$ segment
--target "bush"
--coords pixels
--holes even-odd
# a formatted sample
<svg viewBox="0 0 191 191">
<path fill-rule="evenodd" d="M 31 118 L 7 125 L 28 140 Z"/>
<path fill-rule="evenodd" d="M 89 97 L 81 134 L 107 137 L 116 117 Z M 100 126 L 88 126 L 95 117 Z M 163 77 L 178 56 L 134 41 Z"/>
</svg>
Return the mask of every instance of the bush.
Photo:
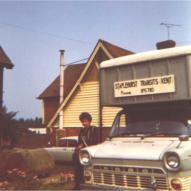
<svg viewBox="0 0 191 191">
<path fill-rule="evenodd" d="M 15 130 L 16 132 L 16 120 L 14 118 L 16 114 L 16 112 L 7 112 L 7 110 L 4 106 L 3 108 L 0 108 L 0 146 L 12 145 L 16 142 L 16 136 Z"/>
<path fill-rule="evenodd" d="M 42 177 L 42 176 L 46 176 L 51 173 L 54 168 L 55 164 L 53 158 L 43 149 L 13 149 L 9 150 L 5 150 L 1 151 L 0 156 L 0 161 L 4 161 L 0 163 L 0 180 L 6 180 L 10 178 L 10 175 L 15 175 L 11 178 L 15 177 L 20 177 L 25 178 L 25 176 L 31 178 L 35 176 Z"/>
</svg>

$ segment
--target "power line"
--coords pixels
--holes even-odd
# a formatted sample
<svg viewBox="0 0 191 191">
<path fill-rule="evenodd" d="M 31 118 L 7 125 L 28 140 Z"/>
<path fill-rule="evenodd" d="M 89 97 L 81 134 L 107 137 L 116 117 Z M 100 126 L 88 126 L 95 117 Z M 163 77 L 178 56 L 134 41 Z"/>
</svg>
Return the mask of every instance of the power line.
<svg viewBox="0 0 191 191">
<path fill-rule="evenodd" d="M 51 36 L 55 38 L 69 40 L 69 41 L 73 41 L 84 44 L 91 44 L 91 45 L 95 43 L 91 42 L 90 42 L 77 39 L 66 37 L 62 36 L 47 32 L 40 31 L 38 30 L 33 30 L 35 29 L 25 27 L 18 25 L 8 23 L 4 23 L 0 22 L 0 25 L 3 25 L 15 28 L 21 29 L 27 31 L 36 33 L 40 33 L 45 34 Z"/>
<path fill-rule="evenodd" d="M 81 59 L 67 64 L 65 65 L 67 66 L 78 63 L 79 62 L 84 61 L 89 59 L 87 58 L 83 58 L 85 59 Z"/>
</svg>

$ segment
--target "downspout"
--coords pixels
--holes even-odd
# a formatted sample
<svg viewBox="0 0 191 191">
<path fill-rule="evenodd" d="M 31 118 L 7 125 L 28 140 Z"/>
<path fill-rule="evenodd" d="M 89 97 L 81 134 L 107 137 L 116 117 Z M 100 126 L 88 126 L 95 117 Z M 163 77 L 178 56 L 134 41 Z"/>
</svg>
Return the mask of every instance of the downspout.
<svg viewBox="0 0 191 191">
<path fill-rule="evenodd" d="M 3 72 L 4 68 L 2 67 L 0 67 L 0 109 L 4 108 L 3 107 Z"/>
<path fill-rule="evenodd" d="M 63 102 L 64 98 L 64 50 L 60 50 L 60 101 L 59 99 L 60 104 Z M 63 113 L 64 115 L 63 109 L 62 109 L 59 114 L 59 129 L 63 129 L 63 116 L 64 118 Z"/>
<path fill-rule="evenodd" d="M 99 133 L 100 144 L 102 142 L 102 138 L 103 134 L 102 136 L 103 132 L 103 117 L 102 119 L 103 111 L 103 107 L 101 103 L 101 77 L 100 72 L 101 74 L 100 69 L 100 67 L 98 71 L 99 73 L 98 72 L 99 77 L 98 80 L 99 78 L 99 121 L 100 119 L 99 124 L 100 132 L 99 130 L 100 135 Z"/>
</svg>

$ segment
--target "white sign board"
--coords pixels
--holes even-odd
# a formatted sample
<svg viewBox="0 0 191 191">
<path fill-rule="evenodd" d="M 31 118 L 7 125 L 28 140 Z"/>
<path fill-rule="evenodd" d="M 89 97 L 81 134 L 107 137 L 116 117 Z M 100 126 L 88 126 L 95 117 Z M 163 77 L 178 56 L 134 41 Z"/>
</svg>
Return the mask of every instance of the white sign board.
<svg viewBox="0 0 191 191">
<path fill-rule="evenodd" d="M 124 81 L 114 82 L 114 96 L 117 97 L 118 97 L 137 96 L 142 95 L 156 94 L 169 93 L 175 92 L 175 80 L 174 75 L 168 75 L 164 76 L 154 77 L 140 79 Z"/>
</svg>

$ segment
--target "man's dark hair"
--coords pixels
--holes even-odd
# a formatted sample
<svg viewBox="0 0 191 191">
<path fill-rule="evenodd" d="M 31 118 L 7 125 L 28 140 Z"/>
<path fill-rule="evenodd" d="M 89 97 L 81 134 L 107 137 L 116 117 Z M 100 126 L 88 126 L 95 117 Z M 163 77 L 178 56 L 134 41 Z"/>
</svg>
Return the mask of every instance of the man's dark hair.
<svg viewBox="0 0 191 191">
<path fill-rule="evenodd" d="M 92 116 L 87 112 L 82 112 L 79 117 L 79 120 L 82 121 L 84 119 L 88 119 L 86 120 L 92 121 Z"/>
</svg>

